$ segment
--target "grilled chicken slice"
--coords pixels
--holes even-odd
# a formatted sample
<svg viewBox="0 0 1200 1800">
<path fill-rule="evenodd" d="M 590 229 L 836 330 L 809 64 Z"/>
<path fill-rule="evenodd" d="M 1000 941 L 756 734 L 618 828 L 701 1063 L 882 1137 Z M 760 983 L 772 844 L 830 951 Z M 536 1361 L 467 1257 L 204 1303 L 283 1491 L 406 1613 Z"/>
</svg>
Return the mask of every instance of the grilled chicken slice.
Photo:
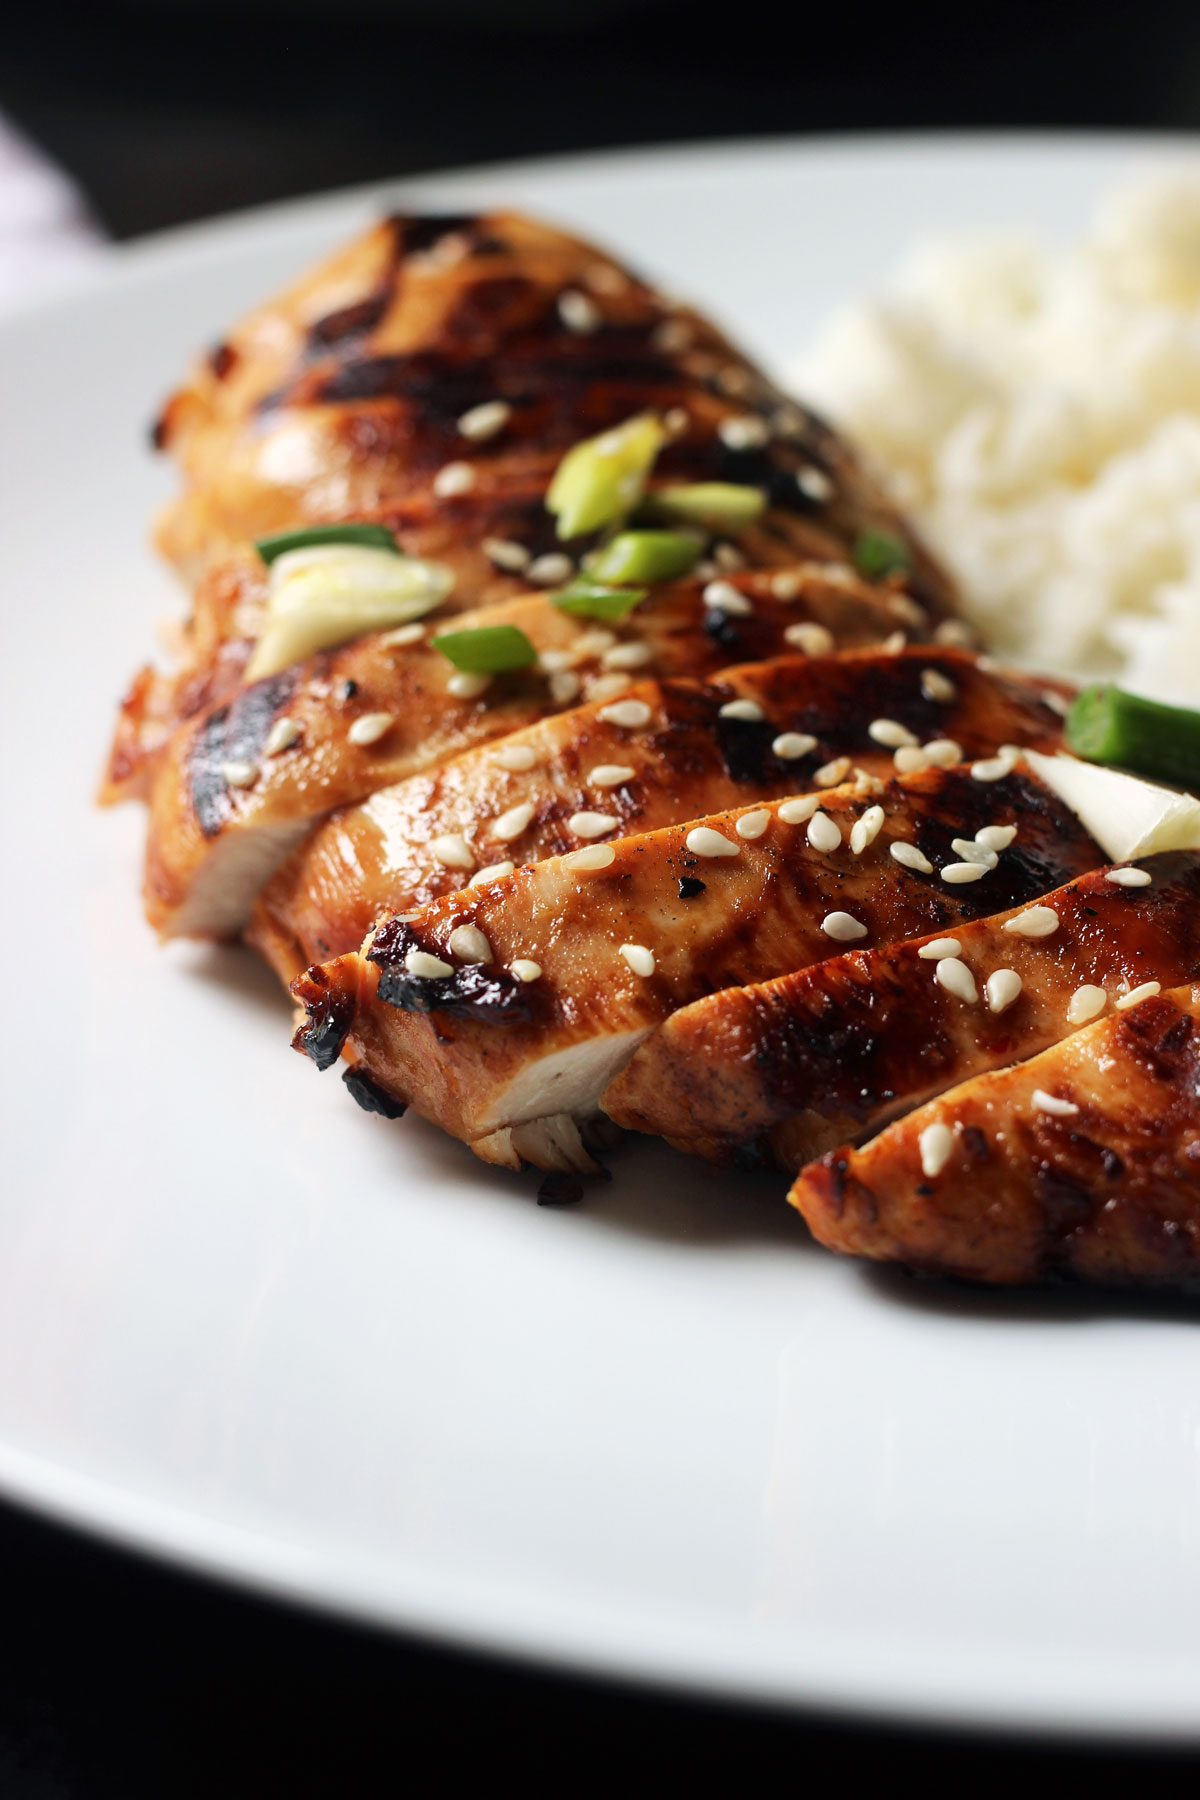
<svg viewBox="0 0 1200 1800">
<path fill-rule="evenodd" d="M 377 793 L 361 806 L 336 813 L 289 861 L 263 894 L 251 922 L 250 939 L 288 982 L 309 965 L 357 948 L 375 921 L 390 912 L 408 912 L 464 885 L 475 871 L 506 862 L 526 864 L 575 849 L 584 841 L 649 830 L 761 798 L 782 798 L 860 769 L 880 776 L 892 774 L 895 738 L 953 740 L 967 757 L 984 757 L 1004 742 L 1057 743 L 1062 736 L 1056 686 L 989 670 L 964 653 L 926 648 L 897 653 L 869 652 L 756 664 L 730 670 L 706 687 L 693 682 L 642 682 L 622 701 L 581 707 Z"/>
<path fill-rule="evenodd" d="M 392 1109 L 407 1104 L 464 1139 L 486 1160 L 560 1167 L 587 1161 L 576 1127 L 596 1111 L 598 1097 L 644 1039 L 674 1011 L 704 995 L 824 960 L 831 946 L 857 939 L 881 945 L 1029 899 L 1105 859 L 1096 844 L 1057 799 L 1024 774 L 984 783 L 962 767 L 925 772 L 889 783 L 882 794 L 846 786 L 801 800 L 722 813 L 609 845 L 597 844 L 436 901 L 412 917 L 384 921 L 363 950 L 308 970 L 292 987 L 308 1014 L 295 1043 L 325 1067 L 345 1048 L 355 1097 Z M 851 847 L 852 827 L 876 806 L 882 807 L 888 836 L 921 842 L 938 865 L 957 861 L 951 839 L 993 822 L 1021 822 L 1022 842 L 984 881 L 917 883 L 875 844 L 858 856 Z"/>
<path fill-rule="evenodd" d="M 1200 853 L 1180 852 L 1144 860 L 1149 885 L 1129 885 L 1137 871 L 1102 868 L 1046 895 L 1039 903 L 956 926 L 954 959 L 931 956 L 936 937 L 851 952 L 767 983 L 719 992 L 675 1014 L 642 1047 L 601 1098 L 603 1110 L 622 1127 L 662 1135 L 678 1148 L 719 1162 L 773 1159 L 792 1171 L 829 1148 L 879 1130 L 890 1118 L 971 1077 L 1035 1055 L 1094 1019 L 1130 990 L 1154 979 L 1169 987 L 1200 973 Z M 1002 864 L 1030 839 L 1030 824 L 1022 816 L 1014 846 L 999 853 Z M 940 876 L 911 873 L 907 879 L 932 885 Z"/>
<path fill-rule="evenodd" d="M 899 1261 L 916 1270 L 997 1284 L 1074 1281 L 1193 1288 L 1200 1279 L 1200 986 L 1185 985 L 1118 1011 L 1018 1067 L 977 1076 L 883 1131 L 863 1148 L 832 1151 L 802 1172 L 789 1195 L 817 1239 L 831 1249 L 876 1260 Z"/>
<path fill-rule="evenodd" d="M 573 705 L 583 693 L 613 698 L 634 680 L 628 666 L 684 675 L 709 673 L 742 654 L 800 653 L 788 637 L 816 623 L 821 645 L 838 634 L 851 643 L 874 640 L 894 619 L 890 599 L 852 579 L 841 584 L 801 572 L 778 593 L 779 577 L 743 576 L 736 585 L 753 609 L 739 616 L 705 602 L 702 582 L 682 582 L 659 589 L 630 615 L 617 634 L 564 613 L 543 596 L 533 596 L 457 620 L 460 629 L 508 622 L 522 629 L 542 655 L 542 664 L 498 678 L 480 695 L 461 697 L 450 691 L 454 670 L 424 637 L 413 645 L 378 632 L 235 692 L 232 700 L 205 710 L 170 740 L 151 789 L 145 901 L 149 920 L 165 935 L 225 935 L 240 929 L 261 886 L 324 814 L 463 750 Z M 393 721 L 367 744 L 352 736 L 357 720 Z M 281 720 L 290 720 L 289 742 L 276 752 L 268 748 Z M 1033 704 L 1035 729 L 1043 709 Z"/>
<path fill-rule="evenodd" d="M 910 542 L 915 597 L 938 615 L 954 610 L 949 587 L 877 487 L 830 428 L 783 396 L 699 314 L 666 299 L 601 251 L 553 227 L 510 213 L 387 218 L 239 324 L 165 406 L 155 439 L 178 459 L 186 486 L 160 524 L 159 544 L 190 578 L 232 545 L 305 521 L 383 518 L 398 528 L 404 547 L 455 558 L 463 604 L 476 605 L 498 574 L 482 549 L 488 538 L 516 540 L 534 554 L 559 548 L 542 502 L 556 463 L 572 444 L 649 409 L 668 417 L 677 435 L 658 463 L 660 481 L 729 479 L 767 487 L 772 506 L 746 543 L 752 561 L 844 558 L 864 529 L 881 529 Z M 472 484 L 447 495 L 437 475 L 459 461 L 470 466 Z"/>
</svg>

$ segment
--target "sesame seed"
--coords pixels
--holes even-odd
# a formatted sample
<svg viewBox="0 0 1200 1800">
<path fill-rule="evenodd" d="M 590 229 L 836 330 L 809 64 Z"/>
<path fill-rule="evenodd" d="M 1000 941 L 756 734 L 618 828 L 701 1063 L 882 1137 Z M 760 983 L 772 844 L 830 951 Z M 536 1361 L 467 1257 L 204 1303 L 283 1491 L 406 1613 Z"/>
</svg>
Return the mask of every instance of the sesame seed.
<svg viewBox="0 0 1200 1800">
<path fill-rule="evenodd" d="M 657 326 L 651 336 L 651 348 L 669 355 L 677 354 L 688 348 L 692 342 L 694 333 L 691 325 L 687 321 L 680 319 L 667 319 Z"/>
<path fill-rule="evenodd" d="M 737 821 L 735 828 L 738 836 L 746 840 L 754 840 L 763 836 L 770 824 L 772 816 L 768 808 L 754 810 L 741 816 Z"/>
<path fill-rule="evenodd" d="M 559 317 L 568 330 L 581 335 L 595 332 L 602 323 L 602 315 L 595 303 L 589 296 L 576 289 L 567 289 L 559 295 L 557 305 Z"/>
<path fill-rule="evenodd" d="M 889 718 L 877 718 L 868 725 L 868 735 L 876 742 L 890 749 L 916 745 L 918 741 L 914 733 L 900 722 Z"/>
<path fill-rule="evenodd" d="M 985 992 L 989 1009 L 994 1015 L 1003 1012 L 1020 996 L 1023 986 L 1022 978 L 1016 971 L 1008 968 L 1002 968 L 993 972 L 985 981 Z"/>
<path fill-rule="evenodd" d="M 1039 938 L 1051 935 L 1058 929 L 1060 922 L 1059 915 L 1053 908 L 1040 905 L 1028 909 L 1005 922 L 1003 929 L 1007 932 L 1030 938 Z"/>
<path fill-rule="evenodd" d="M 825 916 L 822 922 L 822 931 L 832 939 L 839 942 L 848 942 L 860 939 L 867 935 L 867 927 L 844 911 L 833 911 Z"/>
<path fill-rule="evenodd" d="M 881 648 L 885 653 L 896 654 L 905 649 L 907 642 L 907 634 L 902 630 L 898 630 L 889 634 L 882 642 Z"/>
<path fill-rule="evenodd" d="M 515 868 L 513 861 L 507 859 L 482 868 L 472 876 L 468 885 L 475 888 L 503 878 L 513 873 Z"/>
<path fill-rule="evenodd" d="M 604 669 L 629 670 L 644 666 L 652 660 L 653 652 L 648 644 L 637 642 L 630 642 L 617 645 L 605 651 L 601 659 Z"/>
<path fill-rule="evenodd" d="M 933 633 L 934 641 L 941 645 L 963 648 L 970 647 L 975 641 L 975 634 L 972 628 L 963 621 L 955 619 L 949 619 L 938 624 Z"/>
<path fill-rule="evenodd" d="M 220 766 L 221 777 L 229 788 L 246 788 L 252 785 L 258 777 L 259 771 L 257 764 L 247 760 L 236 759 L 223 762 Z"/>
<path fill-rule="evenodd" d="M 945 769 L 953 767 L 962 760 L 962 750 L 958 742 L 948 738 L 939 738 L 927 742 L 922 748 L 928 765 Z"/>
<path fill-rule="evenodd" d="M 938 960 L 948 957 L 958 957 L 961 952 L 961 945 L 958 939 L 951 937 L 942 937 L 930 941 L 919 949 L 917 954 L 923 960 Z"/>
<path fill-rule="evenodd" d="M 412 623 L 398 627 L 383 634 L 379 641 L 380 647 L 386 649 L 406 647 L 422 641 L 425 635 L 425 626 L 420 623 Z"/>
<path fill-rule="evenodd" d="M 628 690 L 631 684 L 629 677 L 618 672 L 613 672 L 590 678 L 585 692 L 589 701 L 596 704 L 612 700 Z"/>
<path fill-rule="evenodd" d="M 816 811 L 810 819 L 806 836 L 808 844 L 816 851 L 827 854 L 837 850 L 842 842 L 842 832 L 836 821 L 822 811 Z"/>
<path fill-rule="evenodd" d="M 928 624 L 928 615 L 925 609 L 907 594 L 899 593 L 888 596 L 887 602 L 888 610 L 896 617 L 903 620 L 909 627 L 920 630 Z"/>
<path fill-rule="evenodd" d="M 755 414 L 724 418 L 717 426 L 717 435 L 725 446 L 735 451 L 751 450 L 763 447 L 768 442 L 769 432 L 766 422 Z"/>
<path fill-rule="evenodd" d="M 628 943 L 622 945 L 619 952 L 635 975 L 642 977 L 648 977 L 654 974 L 656 965 L 654 953 L 644 945 Z"/>
<path fill-rule="evenodd" d="M 1113 884 L 1126 887 L 1142 887 L 1150 884 L 1152 879 L 1150 872 L 1134 867 L 1121 867 L 1105 871 L 1104 879 Z"/>
<path fill-rule="evenodd" d="M 514 841 L 527 829 L 533 818 L 535 809 L 531 802 L 523 802 L 507 810 L 496 819 L 491 828 L 491 835 L 503 842 Z"/>
<path fill-rule="evenodd" d="M 610 866 L 615 861 L 615 852 L 612 846 L 604 844 L 594 844 L 567 854 L 563 859 L 564 866 L 574 871 L 585 872 L 599 871 Z"/>
<path fill-rule="evenodd" d="M 492 538 L 486 538 L 482 544 L 483 552 L 496 567 L 508 572 L 518 573 L 526 569 L 530 561 L 530 553 L 524 545 L 512 540 Z"/>
<path fill-rule="evenodd" d="M 1105 988 L 1091 984 L 1085 984 L 1077 989 L 1070 998 L 1066 1012 L 1067 1022 L 1072 1025 L 1081 1025 L 1098 1016 L 1106 1007 L 1108 997 Z"/>
<path fill-rule="evenodd" d="M 876 838 L 885 820 L 885 815 L 882 807 L 877 805 L 869 808 L 852 826 L 850 838 L 850 847 L 853 854 L 860 855 Z"/>
<path fill-rule="evenodd" d="M 463 494 L 474 488 L 476 480 L 476 472 L 472 465 L 463 461 L 454 461 L 443 466 L 434 477 L 432 485 L 434 494 L 440 497 L 452 497 Z"/>
<path fill-rule="evenodd" d="M 946 882 L 952 884 L 964 884 L 980 880 L 989 870 L 986 864 L 975 861 L 962 861 L 945 865 L 941 871 L 941 878 Z"/>
<path fill-rule="evenodd" d="M 459 869 L 473 869 L 475 865 L 475 857 L 462 834 L 443 834 L 433 839 L 430 844 L 430 850 L 436 861 L 444 867 Z"/>
<path fill-rule="evenodd" d="M 823 471 L 811 466 L 800 469 L 796 475 L 796 483 L 801 492 L 817 503 L 824 503 L 831 499 L 834 493 L 834 484 Z"/>
<path fill-rule="evenodd" d="M 821 574 L 826 581 L 836 586 L 857 588 L 859 584 L 858 572 L 846 561 L 828 560 L 821 565 Z"/>
<path fill-rule="evenodd" d="M 1077 1115 L 1080 1109 L 1077 1104 L 1050 1094 L 1039 1088 L 1034 1090 L 1032 1097 L 1033 1104 L 1036 1109 L 1052 1116 L 1065 1117 Z"/>
<path fill-rule="evenodd" d="M 290 748 L 300 738 L 302 729 L 298 721 L 284 715 L 273 722 L 264 744 L 264 755 L 274 756 Z"/>
<path fill-rule="evenodd" d="M 627 278 L 622 271 L 610 264 L 597 263 L 589 266 L 584 272 L 583 278 L 587 286 L 595 293 L 610 295 L 623 292 L 628 284 Z"/>
<path fill-rule="evenodd" d="M 530 959 L 516 959 L 510 966 L 511 972 L 518 980 L 524 983 L 530 983 L 540 978 L 543 972 L 540 964 Z"/>
<path fill-rule="evenodd" d="M 477 926 L 465 924 L 455 928 L 449 936 L 448 943 L 451 953 L 461 961 L 472 964 L 486 964 L 492 960 L 492 951 L 490 943 L 486 936 Z"/>
<path fill-rule="evenodd" d="M 945 957 L 937 960 L 934 966 L 935 978 L 939 985 L 955 997 L 967 1003 L 977 1003 L 979 996 L 974 976 L 966 964 L 956 957 Z"/>
<path fill-rule="evenodd" d="M 828 655 L 834 650 L 835 642 L 832 632 L 826 627 L 814 622 L 808 621 L 787 626 L 783 634 L 786 643 L 810 656 Z"/>
<path fill-rule="evenodd" d="M 911 870 L 925 874 L 933 873 L 933 865 L 918 847 L 910 843 L 897 840 L 890 844 L 890 855 L 897 863 Z"/>
<path fill-rule="evenodd" d="M 483 441 L 496 435 L 509 421 L 512 411 L 511 405 L 502 400 L 493 400 L 474 406 L 458 418 L 457 427 L 460 435 L 474 441 Z"/>
<path fill-rule="evenodd" d="M 663 416 L 663 424 L 671 436 L 678 437 L 687 431 L 690 424 L 690 416 L 686 408 L 682 406 L 673 406 Z"/>
<path fill-rule="evenodd" d="M 715 829 L 703 825 L 689 830 L 685 840 L 687 849 L 697 856 L 708 858 L 717 858 L 737 855 L 739 846 Z"/>
<path fill-rule="evenodd" d="M 1115 1005 L 1117 1010 L 1124 1011 L 1140 1002 L 1161 992 L 1161 984 L 1157 981 L 1150 981 L 1142 984 L 1117 999 Z"/>
<path fill-rule="evenodd" d="M 394 715 L 387 712 L 377 711 L 364 714 L 351 724 L 347 734 L 349 741 L 358 746 L 370 746 L 377 742 L 390 731 L 396 721 Z"/>
<path fill-rule="evenodd" d="M 749 599 L 730 582 L 718 579 L 707 583 L 702 591 L 702 599 L 705 605 L 711 608 L 718 609 L 732 616 L 747 616 L 753 613 L 753 606 Z"/>
<path fill-rule="evenodd" d="M 848 756 L 842 756 L 824 764 L 813 773 L 813 780 L 815 785 L 822 788 L 836 786 L 846 778 L 852 766 L 852 759 Z"/>
<path fill-rule="evenodd" d="M 762 706 L 750 699 L 740 698 L 722 704 L 719 710 L 719 717 L 751 722 L 761 722 L 766 716 Z"/>
<path fill-rule="evenodd" d="M 727 395 L 738 396 L 745 396 L 754 384 L 753 376 L 742 364 L 729 364 L 719 370 L 715 378 L 715 383 L 719 390 Z"/>
<path fill-rule="evenodd" d="M 500 746 L 493 754 L 493 760 L 504 769 L 511 772 L 529 772 L 536 764 L 538 756 L 531 745 L 514 743 Z"/>
<path fill-rule="evenodd" d="M 574 649 L 563 649 L 547 648 L 538 654 L 538 667 L 547 674 L 557 673 L 575 666 L 578 656 Z"/>
<path fill-rule="evenodd" d="M 617 764 L 603 764 L 594 767 L 587 778 L 588 784 L 604 789 L 614 788 L 634 778 L 637 770 L 632 766 Z"/>
<path fill-rule="evenodd" d="M 405 966 L 408 973 L 418 979 L 439 979 L 453 974 L 452 965 L 429 953 L 418 949 L 410 949 L 405 958 Z"/>
<path fill-rule="evenodd" d="M 773 740 L 771 748 L 774 755 L 781 760 L 788 761 L 803 758 L 816 748 L 818 740 L 810 734 L 787 732 L 778 736 Z"/>
<path fill-rule="evenodd" d="M 550 675 L 548 684 L 551 697 L 556 704 L 567 704 L 578 696 L 581 686 L 580 677 L 571 670 L 557 670 Z"/>
<path fill-rule="evenodd" d="M 981 862 L 990 870 L 998 866 L 998 857 L 995 851 L 988 849 L 976 840 L 967 840 L 963 838 L 954 838 L 951 842 L 952 849 L 962 858 L 967 861 Z"/>
<path fill-rule="evenodd" d="M 574 648 L 577 655 L 584 658 L 601 655 L 617 643 L 616 634 L 606 628 L 597 627 L 583 633 L 575 639 Z"/>
<path fill-rule="evenodd" d="M 456 671 L 450 677 L 447 683 L 447 689 L 450 694 L 458 698 L 468 699 L 477 698 L 491 685 L 493 677 L 489 673 L 479 672 Z"/>
<path fill-rule="evenodd" d="M 551 552 L 540 556 L 529 563 L 526 572 L 530 580 L 536 585 L 551 587 L 567 581 L 574 572 L 574 565 L 568 556 L 559 552 Z"/>
<path fill-rule="evenodd" d="M 1070 712 L 1072 703 L 1070 699 L 1052 690 L 1045 690 L 1041 696 L 1043 703 L 1052 711 L 1056 713 L 1061 717 L 1066 717 Z"/>
<path fill-rule="evenodd" d="M 804 575 L 798 570 L 781 570 L 772 575 L 769 582 L 770 591 L 774 597 L 786 602 L 797 599 L 804 587 Z"/>
<path fill-rule="evenodd" d="M 898 774 L 909 774 L 924 771 L 929 765 L 924 750 L 918 746 L 902 746 L 894 752 L 893 762 Z"/>
<path fill-rule="evenodd" d="M 617 817 L 596 811 L 582 810 L 571 815 L 567 822 L 567 828 L 573 835 L 586 839 L 598 838 L 615 828 L 620 823 Z"/>
<path fill-rule="evenodd" d="M 981 847 L 994 853 L 998 853 L 1008 847 L 1016 839 L 1018 829 L 1016 825 L 993 825 L 982 827 L 976 834 L 974 842 Z"/>
<path fill-rule="evenodd" d="M 799 824 L 808 821 L 820 807 L 822 797 L 818 794 L 811 794 L 784 801 L 777 810 L 777 816 L 784 824 Z"/>
<path fill-rule="evenodd" d="M 789 402 L 785 402 L 772 414 L 771 427 L 777 436 L 793 439 L 802 438 L 807 435 L 807 422 L 800 408 Z"/>
<path fill-rule="evenodd" d="M 972 762 L 970 772 L 973 778 L 980 781 L 990 782 L 1001 779 L 1012 773 L 1018 759 L 1016 755 L 998 754 L 996 756 Z"/>
<path fill-rule="evenodd" d="M 746 568 L 746 557 L 736 545 L 726 542 L 719 542 L 713 546 L 712 555 L 719 569 L 727 573 L 737 572 Z"/>
<path fill-rule="evenodd" d="M 921 692 L 924 698 L 931 702 L 952 703 L 957 697 L 957 689 L 954 683 L 940 670 L 933 668 L 927 668 L 921 672 L 920 682 Z"/>
<path fill-rule="evenodd" d="M 630 699 L 606 706 L 601 709 L 599 716 L 604 721 L 623 728 L 636 728 L 645 726 L 650 722 L 652 715 L 650 706 L 642 700 Z"/>
<path fill-rule="evenodd" d="M 936 1178 L 945 1167 L 953 1151 L 953 1136 L 950 1130 L 944 1123 L 937 1121 L 925 1127 L 919 1134 L 918 1145 L 922 1171 L 927 1178 Z"/>
</svg>

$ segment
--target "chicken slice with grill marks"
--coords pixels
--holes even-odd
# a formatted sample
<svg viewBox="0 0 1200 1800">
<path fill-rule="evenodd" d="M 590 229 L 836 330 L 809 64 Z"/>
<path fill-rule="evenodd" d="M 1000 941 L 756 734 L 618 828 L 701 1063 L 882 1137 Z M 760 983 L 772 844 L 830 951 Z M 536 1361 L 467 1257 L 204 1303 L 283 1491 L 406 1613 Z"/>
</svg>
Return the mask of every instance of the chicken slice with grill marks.
<svg viewBox="0 0 1200 1800">
<path fill-rule="evenodd" d="M 840 762 L 882 777 L 892 773 L 894 748 L 870 734 L 881 719 L 912 739 L 954 739 L 967 757 L 986 757 L 1003 742 L 1057 743 L 1062 735 L 1057 686 L 985 669 L 963 652 L 926 648 L 894 654 L 875 651 L 743 666 L 704 686 L 689 682 L 639 683 L 623 700 L 581 707 L 374 794 L 364 805 L 336 813 L 296 852 L 263 893 L 251 921 L 249 938 L 288 982 L 306 966 L 357 948 L 375 921 L 390 912 L 406 912 L 462 887 L 474 872 L 509 861 L 525 865 L 578 847 L 584 841 L 646 831 L 758 798 L 775 799 L 815 786 L 818 773 Z"/>
<path fill-rule="evenodd" d="M 294 1041 L 324 1067 L 345 1047 L 355 1093 L 414 1108 L 470 1144 L 486 1160 L 560 1167 L 585 1158 L 575 1125 L 592 1117 L 600 1094 L 646 1036 L 675 1010 L 711 992 L 824 960 L 832 944 L 892 942 L 1030 899 L 1105 858 L 1071 813 L 1029 776 L 982 784 L 962 767 L 929 771 L 891 783 L 880 798 L 848 786 L 800 800 L 728 812 L 552 859 L 381 924 L 361 952 L 309 969 L 292 987 L 309 1016 Z M 1022 835 L 1012 854 L 980 881 L 918 887 L 890 859 L 863 866 L 848 844 L 853 824 L 881 804 L 894 832 L 921 839 L 938 863 L 953 861 L 952 838 L 996 820 L 1022 820 Z"/>
<path fill-rule="evenodd" d="M 733 481 L 766 489 L 770 505 L 743 544 L 750 561 L 847 558 L 863 530 L 883 530 L 909 544 L 912 593 L 938 617 L 954 610 L 952 589 L 846 446 L 822 421 L 787 399 L 699 313 L 668 300 L 600 250 L 548 224 L 511 213 L 386 218 L 235 326 L 164 408 L 154 435 L 182 467 L 184 491 L 162 518 L 158 542 L 189 578 L 233 545 L 305 522 L 377 519 L 396 524 L 406 548 L 455 557 L 462 605 L 477 605 L 498 573 L 482 549 L 489 538 L 515 539 L 533 555 L 558 547 L 543 502 L 555 466 L 571 445 L 648 410 L 669 418 L 673 435 L 654 471 L 658 482 Z M 474 480 L 447 493 L 438 475 L 466 462 Z"/>
<path fill-rule="evenodd" d="M 1154 979 L 1169 987 L 1200 973 L 1200 852 L 1179 852 L 1143 859 L 1148 885 L 1129 885 L 1131 871 L 1101 868 L 1045 895 L 1037 904 L 955 926 L 952 945 L 928 938 L 854 951 L 764 984 L 717 993 L 673 1015 L 642 1047 L 601 1098 L 602 1108 L 620 1126 L 663 1136 L 679 1149 L 718 1161 L 774 1160 L 792 1170 L 832 1147 L 879 1130 L 890 1118 L 969 1078 L 1037 1054 L 1110 1009 L 1128 991 Z M 863 858 L 889 854 L 883 832 Z M 940 876 L 913 872 L 906 879 L 935 884 Z"/>
<path fill-rule="evenodd" d="M 903 1264 L 920 1271 L 997 1284 L 1076 1280 L 1090 1283 L 1194 1288 L 1200 1280 L 1200 986 L 1186 985 L 1119 1010 L 1019 1066 L 974 1077 L 884 1130 L 860 1149 L 833 1150 L 801 1172 L 789 1195 L 818 1241 L 839 1252 Z"/>
<path fill-rule="evenodd" d="M 543 658 L 539 664 L 498 677 L 477 694 L 455 692 L 454 670 L 430 642 L 439 627 L 427 624 L 418 643 L 396 642 L 396 633 L 376 633 L 236 691 L 232 700 L 209 708 L 173 736 L 151 789 L 145 899 L 150 922 L 165 935 L 227 935 L 241 928 L 260 888 L 324 814 L 475 745 L 567 708 L 589 692 L 615 697 L 634 675 L 609 665 L 618 642 L 625 659 L 646 657 L 637 667 L 672 675 L 706 674 L 743 655 L 800 654 L 787 635 L 805 621 L 851 643 L 871 641 L 893 620 L 889 597 L 858 583 L 803 577 L 799 592 L 780 599 L 766 575 L 738 577 L 752 610 L 738 616 L 706 603 L 701 582 L 680 582 L 657 590 L 613 632 L 564 612 L 539 595 L 457 619 L 455 630 L 508 623 L 523 631 Z M 379 736 L 359 742 L 363 719 L 392 722 Z M 1043 715 L 1035 705 L 1031 725 Z"/>
</svg>

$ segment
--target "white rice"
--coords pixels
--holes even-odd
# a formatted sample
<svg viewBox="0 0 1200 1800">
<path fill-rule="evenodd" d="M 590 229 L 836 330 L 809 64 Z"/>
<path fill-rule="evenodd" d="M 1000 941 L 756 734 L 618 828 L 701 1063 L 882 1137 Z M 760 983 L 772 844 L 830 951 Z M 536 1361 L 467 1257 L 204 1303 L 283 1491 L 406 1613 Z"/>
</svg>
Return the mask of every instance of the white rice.
<svg viewBox="0 0 1200 1800">
<path fill-rule="evenodd" d="M 1022 234 L 962 235 L 920 246 L 880 294 L 834 316 L 814 347 L 792 370 L 798 390 L 824 407 L 872 455 L 927 538 L 963 585 L 966 603 L 990 645 L 1027 663 L 1083 675 L 1114 675 L 1130 686 L 1171 699 L 1200 703 L 1200 166 L 1199 162 L 1140 180 L 1109 195 L 1080 244 L 1056 250 Z"/>
</svg>

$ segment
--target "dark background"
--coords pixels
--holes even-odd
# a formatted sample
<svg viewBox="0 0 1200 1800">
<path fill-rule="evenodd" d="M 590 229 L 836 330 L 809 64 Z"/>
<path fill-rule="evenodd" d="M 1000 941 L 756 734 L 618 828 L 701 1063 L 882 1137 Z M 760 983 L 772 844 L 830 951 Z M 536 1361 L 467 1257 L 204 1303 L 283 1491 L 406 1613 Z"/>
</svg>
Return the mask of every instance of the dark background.
<svg viewBox="0 0 1200 1800">
<path fill-rule="evenodd" d="M 793 0 L 783 23 L 760 5 L 658 0 L 242 0 L 238 6 L 194 0 L 31 0 L 0 24 L 0 106 L 81 182 L 99 219 L 117 238 L 297 193 L 469 162 L 624 144 L 759 134 L 1019 126 L 1195 130 L 1200 124 L 1200 4 L 1029 4 L 868 8 Z M 951 1738 L 725 1708 L 571 1681 L 381 1638 L 274 1607 L 160 1569 L 0 1507 L 0 1800 L 93 1796 L 346 1796 L 467 1781 L 578 1785 L 589 1778 L 680 1789 L 699 1781 L 810 1783 L 1040 1777 L 1077 1783 L 1103 1772 L 1140 1781 L 1182 1771 L 1180 1757 Z"/>
</svg>

